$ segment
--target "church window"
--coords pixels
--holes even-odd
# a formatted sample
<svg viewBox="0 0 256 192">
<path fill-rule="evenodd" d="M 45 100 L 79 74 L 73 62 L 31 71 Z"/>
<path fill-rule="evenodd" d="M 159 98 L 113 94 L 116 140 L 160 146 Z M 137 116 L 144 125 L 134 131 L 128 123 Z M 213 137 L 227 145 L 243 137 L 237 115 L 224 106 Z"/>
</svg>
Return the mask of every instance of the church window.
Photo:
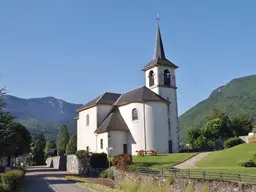
<svg viewBox="0 0 256 192">
<path fill-rule="evenodd" d="M 87 113 L 86 120 L 86 126 L 90 125 L 89 124 L 89 115 Z"/>
<path fill-rule="evenodd" d="M 136 108 L 135 107 L 132 111 L 132 120 L 138 120 L 138 112 Z"/>
<path fill-rule="evenodd" d="M 164 85 L 170 85 L 171 84 L 170 81 L 171 78 L 169 70 L 165 69 L 164 72 Z"/>
<path fill-rule="evenodd" d="M 100 139 L 100 148 L 103 149 L 103 139 Z"/>
<path fill-rule="evenodd" d="M 154 72 L 151 70 L 149 73 L 149 86 L 153 86 L 154 84 Z"/>
</svg>

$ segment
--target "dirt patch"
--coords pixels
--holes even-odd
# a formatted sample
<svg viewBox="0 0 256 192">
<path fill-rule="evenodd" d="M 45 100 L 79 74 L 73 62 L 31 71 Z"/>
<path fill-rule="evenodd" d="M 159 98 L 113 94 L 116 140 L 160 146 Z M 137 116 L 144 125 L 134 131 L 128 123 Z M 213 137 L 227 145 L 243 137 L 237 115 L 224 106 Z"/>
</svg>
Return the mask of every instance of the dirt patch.
<svg viewBox="0 0 256 192">
<path fill-rule="evenodd" d="M 85 177 L 84 179 L 90 182 L 98 184 L 104 185 L 111 188 L 115 188 L 115 182 L 112 180 L 108 178 L 97 178 Z"/>
</svg>

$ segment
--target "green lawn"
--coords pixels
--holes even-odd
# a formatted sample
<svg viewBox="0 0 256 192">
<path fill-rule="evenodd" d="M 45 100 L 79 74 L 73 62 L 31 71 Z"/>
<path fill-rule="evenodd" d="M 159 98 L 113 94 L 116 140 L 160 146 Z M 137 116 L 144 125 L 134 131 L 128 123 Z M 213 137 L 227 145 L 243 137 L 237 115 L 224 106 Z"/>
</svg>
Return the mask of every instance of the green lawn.
<svg viewBox="0 0 256 192">
<path fill-rule="evenodd" d="M 203 160 L 199 161 L 196 165 L 200 168 L 197 169 L 202 169 L 207 171 L 216 172 L 223 172 L 245 174 L 256 174 L 256 168 L 247 168 L 239 166 L 239 163 L 247 161 L 252 158 L 253 154 L 255 154 L 256 152 L 256 143 L 252 143 L 248 144 L 243 144 L 224 150 L 213 152 L 206 156 Z"/>
<path fill-rule="evenodd" d="M 159 154 L 156 156 L 143 156 L 137 157 L 139 156 L 133 156 L 133 162 L 132 166 L 144 167 L 155 168 L 161 168 L 170 167 L 176 164 L 184 161 L 190 158 L 196 154 L 198 153 L 174 153 L 172 154 Z"/>
</svg>

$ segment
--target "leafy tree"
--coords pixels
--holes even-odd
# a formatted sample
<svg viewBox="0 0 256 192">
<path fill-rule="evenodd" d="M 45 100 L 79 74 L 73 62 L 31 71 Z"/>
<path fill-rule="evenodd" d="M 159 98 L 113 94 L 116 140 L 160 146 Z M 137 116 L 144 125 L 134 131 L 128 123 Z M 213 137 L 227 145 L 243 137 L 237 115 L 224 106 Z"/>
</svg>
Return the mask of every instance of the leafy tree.
<svg viewBox="0 0 256 192">
<path fill-rule="evenodd" d="M 25 154 L 29 152 L 30 152 L 31 136 L 28 130 L 24 126 L 19 123 L 15 122 L 13 122 L 11 128 L 12 132 L 14 132 L 13 137 L 10 138 L 10 143 L 11 145 L 9 146 L 11 150 L 12 148 L 12 154 L 17 157 L 17 156 Z"/>
<path fill-rule="evenodd" d="M 244 116 L 240 116 L 242 117 L 236 117 L 232 118 L 232 125 L 233 135 L 237 137 L 247 135 L 252 131 L 253 127 L 252 120 L 249 120 L 248 117 Z"/>
<path fill-rule="evenodd" d="M 57 152 L 58 156 L 61 156 L 65 154 L 67 143 L 68 145 L 69 139 L 69 133 L 68 133 L 66 125 L 64 125 L 64 124 L 60 126 L 57 138 L 57 143 L 56 141 L 57 148 Z"/>
<path fill-rule="evenodd" d="M 66 148 L 66 154 L 75 154 L 77 150 L 77 133 L 75 132 L 71 137 Z"/>
<path fill-rule="evenodd" d="M 46 159 L 50 154 L 50 150 L 52 149 L 55 149 L 56 148 L 56 144 L 54 140 L 48 140 L 46 143 L 45 151 L 45 155 Z"/>
<path fill-rule="evenodd" d="M 34 157 L 33 158 L 34 162 L 38 165 L 42 165 L 45 164 L 45 148 L 46 142 L 45 138 L 43 134 L 38 134 L 40 135 L 37 135 L 33 137 L 32 138 L 32 148 L 31 150 Z"/>
</svg>

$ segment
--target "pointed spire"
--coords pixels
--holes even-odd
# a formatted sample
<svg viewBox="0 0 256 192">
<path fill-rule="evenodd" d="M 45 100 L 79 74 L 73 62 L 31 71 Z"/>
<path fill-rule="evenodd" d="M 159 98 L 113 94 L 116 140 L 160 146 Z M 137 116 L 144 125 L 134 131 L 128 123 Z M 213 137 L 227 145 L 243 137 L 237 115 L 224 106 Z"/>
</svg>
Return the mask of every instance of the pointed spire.
<svg viewBox="0 0 256 192">
<path fill-rule="evenodd" d="M 165 54 L 162 40 L 161 36 L 160 27 L 160 22 L 159 24 L 160 20 L 159 15 L 157 15 L 157 27 L 156 40 L 155 44 L 154 59 L 161 58 L 161 59 L 165 59 Z"/>
</svg>

